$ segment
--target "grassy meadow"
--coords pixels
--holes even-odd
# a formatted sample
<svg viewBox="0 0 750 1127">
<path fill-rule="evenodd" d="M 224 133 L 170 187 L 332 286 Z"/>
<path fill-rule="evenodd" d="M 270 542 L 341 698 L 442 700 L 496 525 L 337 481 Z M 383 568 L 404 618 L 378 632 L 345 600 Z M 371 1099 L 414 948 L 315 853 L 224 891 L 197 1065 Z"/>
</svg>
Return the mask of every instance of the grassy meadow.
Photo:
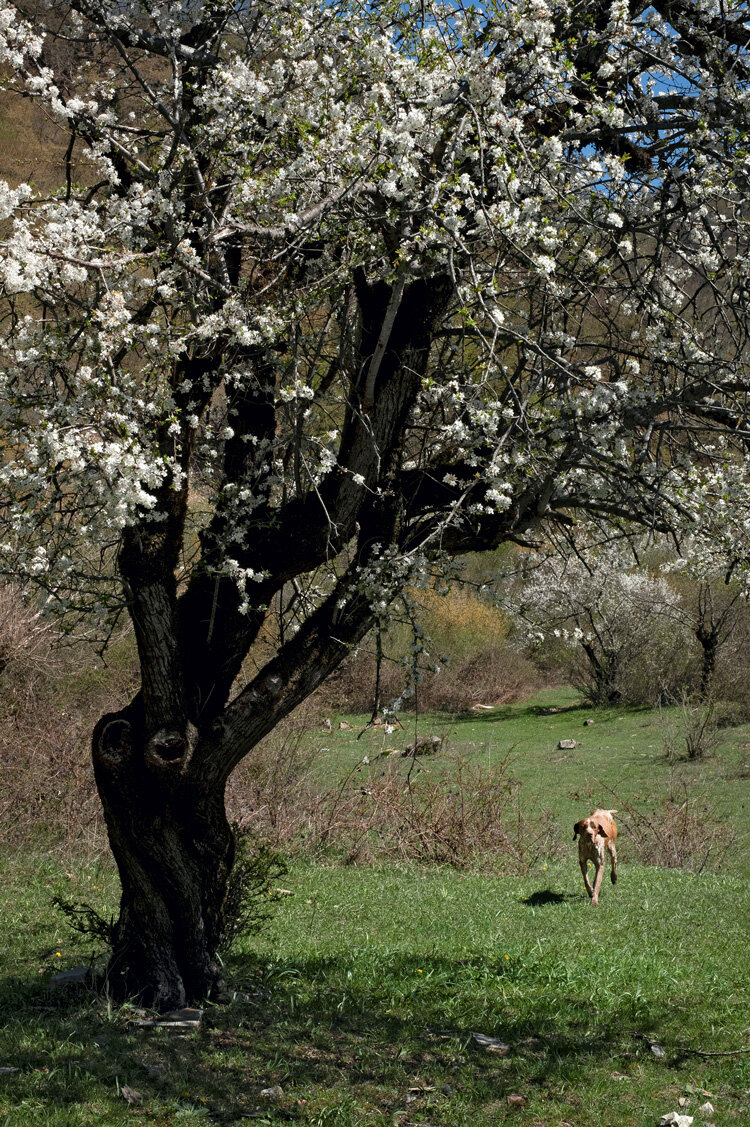
<svg viewBox="0 0 750 1127">
<path fill-rule="evenodd" d="M 423 1124 L 429 1127 L 515 1123 L 528 1127 L 655 1124 L 670 1110 L 695 1116 L 695 1123 L 744 1124 L 750 1117 L 750 1035 L 747 952 L 750 945 L 747 817 L 749 728 L 725 728 L 710 756 L 692 762 L 679 755 L 680 710 L 584 710 L 568 690 L 549 690 L 526 703 L 455 718 L 425 715 L 418 731 L 446 737 L 438 755 L 409 760 L 377 753 L 407 745 L 414 731 L 360 733 L 366 718 L 332 716 L 330 733 L 317 720 L 297 737 L 308 780 L 332 787 L 347 778 L 365 794 L 384 776 L 427 780 L 437 792 L 455 789 L 458 768 L 500 772 L 508 798 L 504 813 L 521 836 L 544 823 L 536 848 L 517 864 L 469 859 L 462 870 L 385 857 L 371 864 L 343 865 L 337 849 L 298 848 L 277 894 L 274 921 L 264 934 L 243 940 L 227 962 L 233 1001 L 204 1007 L 201 1030 L 181 1034 L 137 1026 L 143 1015 L 83 989 L 51 986 L 53 972 L 92 961 L 97 954 L 50 905 L 53 894 L 92 903 L 105 914 L 116 908 L 117 888 L 107 853 L 3 852 L 0 928 L 4 967 L 0 985 L 0 1127 L 73 1127 L 140 1122 L 168 1126 L 186 1123 Z M 585 896 L 572 841 L 572 822 L 598 804 L 619 806 L 621 877 L 615 889 L 605 878 L 600 907 L 593 910 Z M 645 826 L 657 822 L 670 798 L 685 826 L 672 843 L 686 868 L 641 863 L 653 843 Z M 717 836 L 707 858 L 701 844 L 712 833 Z M 579 747 L 559 750 L 559 740 L 573 738 Z"/>
</svg>

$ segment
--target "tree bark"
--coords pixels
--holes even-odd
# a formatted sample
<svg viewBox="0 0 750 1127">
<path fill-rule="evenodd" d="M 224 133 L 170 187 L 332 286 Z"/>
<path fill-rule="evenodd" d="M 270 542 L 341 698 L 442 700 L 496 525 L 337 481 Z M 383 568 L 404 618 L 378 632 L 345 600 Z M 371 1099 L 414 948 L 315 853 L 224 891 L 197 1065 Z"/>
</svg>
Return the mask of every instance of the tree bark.
<svg viewBox="0 0 750 1127">
<path fill-rule="evenodd" d="M 701 646 L 702 653 L 699 695 L 701 700 L 706 701 L 710 698 L 716 666 L 717 653 L 719 641 L 717 632 L 699 629 L 695 631 L 698 642 Z"/>
<path fill-rule="evenodd" d="M 234 854 L 234 839 L 224 811 L 224 782 L 216 778 L 212 787 L 204 781 L 199 792 L 184 769 L 191 748 L 181 740 L 144 741 L 136 703 L 121 713 L 104 716 L 95 727 L 92 750 L 96 780 L 103 806 L 111 847 L 118 867 L 122 889 L 120 912 L 106 975 L 108 988 L 116 999 L 134 998 L 161 1011 L 177 1008 L 209 996 L 223 985 L 216 953 L 223 927 L 223 907 Z"/>
</svg>

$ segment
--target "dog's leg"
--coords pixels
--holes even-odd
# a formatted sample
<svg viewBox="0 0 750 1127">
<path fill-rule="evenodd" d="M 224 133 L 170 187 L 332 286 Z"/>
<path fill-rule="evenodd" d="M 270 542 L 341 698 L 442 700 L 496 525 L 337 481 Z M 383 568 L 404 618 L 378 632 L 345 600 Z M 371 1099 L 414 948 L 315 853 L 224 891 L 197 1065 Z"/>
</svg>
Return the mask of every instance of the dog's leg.
<svg viewBox="0 0 750 1127">
<path fill-rule="evenodd" d="M 598 906 L 599 895 L 604 869 L 603 858 L 599 864 L 595 864 L 596 869 L 594 887 L 591 902 L 593 906 Z"/>
<path fill-rule="evenodd" d="M 608 843 L 607 847 L 610 854 L 611 866 L 611 881 L 613 885 L 616 883 L 618 875 L 617 868 L 617 854 L 615 846 L 613 843 Z"/>
<path fill-rule="evenodd" d="M 579 862 L 585 885 L 589 897 L 592 897 L 594 893 L 589 880 L 588 871 L 588 862 L 585 860 L 580 860 Z"/>
</svg>

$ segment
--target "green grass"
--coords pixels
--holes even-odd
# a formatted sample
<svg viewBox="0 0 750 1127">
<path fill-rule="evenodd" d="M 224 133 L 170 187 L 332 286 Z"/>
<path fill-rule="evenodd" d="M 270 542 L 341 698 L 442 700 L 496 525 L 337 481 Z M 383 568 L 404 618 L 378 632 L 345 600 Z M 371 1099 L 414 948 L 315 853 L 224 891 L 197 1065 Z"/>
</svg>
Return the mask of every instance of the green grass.
<svg viewBox="0 0 750 1127">
<path fill-rule="evenodd" d="M 232 987 L 247 994 L 226 1006 L 206 1005 L 202 1030 L 184 1037 L 136 1028 L 132 1007 L 116 1007 L 86 991 L 58 991 L 49 984 L 55 970 L 90 961 L 92 953 L 50 906 L 55 893 L 114 912 L 118 889 L 107 858 L 65 868 L 51 856 L 18 856 L 0 861 L 0 1067 L 19 1069 L 0 1076 L 0 1127 L 94 1127 L 139 1122 L 169 1127 L 192 1123 L 295 1122 L 301 1125 L 471 1127 L 509 1123 L 530 1127 L 625 1127 L 654 1123 L 669 1110 L 685 1110 L 701 1126 L 700 1105 L 710 1098 L 716 1126 L 749 1122 L 750 1051 L 747 958 L 750 923 L 746 838 L 741 835 L 736 870 L 697 874 L 628 864 L 628 842 L 623 832 L 621 876 L 615 889 L 605 880 L 600 907 L 592 910 L 584 893 L 571 841 L 566 864 L 538 864 L 522 878 L 411 867 L 357 868 L 293 862 L 270 930 L 233 954 L 227 969 Z M 451 743 L 477 762 L 511 755 L 528 815 L 537 804 L 553 811 L 567 840 L 569 822 L 613 789 L 630 801 L 655 802 L 679 779 L 743 832 L 747 728 L 722 732 L 723 745 L 711 760 L 670 766 L 663 754 L 658 717 L 649 712 L 548 712 L 575 702 L 558 693 L 523 706 L 452 724 Z M 352 730 L 305 737 L 336 750 L 338 778 L 371 750 Z M 498 1038 L 510 1047 L 504 1056 L 479 1047 L 472 1033 Z M 418 763 L 435 774 L 452 770 L 446 756 Z M 557 740 L 572 736 L 582 743 L 570 753 L 557 751 Z M 130 1106 L 121 1093 L 124 1085 L 139 1091 L 143 1102 Z M 331 757 L 315 767 L 325 779 L 336 777 Z M 442 731 L 443 718 L 431 718 L 421 729 Z M 276 1101 L 261 1094 L 276 1084 L 284 1090 Z"/>
<path fill-rule="evenodd" d="M 606 887 L 599 910 L 590 908 L 572 866 L 542 869 L 521 880 L 419 870 L 337 869 L 301 864 L 291 869 L 271 932 L 233 957 L 229 969 L 234 986 L 249 993 L 250 1000 L 206 1008 L 202 1032 L 182 1038 L 136 1029 L 131 1009 L 115 1009 L 88 993 L 59 995 L 48 985 L 50 971 L 88 958 L 48 907 L 48 889 L 65 884 L 68 892 L 114 894 L 113 881 L 103 870 L 80 869 L 69 882 L 49 862 L 37 869 L 22 861 L 6 867 L 2 907 L 6 970 L 2 981 L 0 1063 L 20 1070 L 0 1078 L 0 1124 L 16 1127 L 128 1123 L 240 1122 L 240 1116 L 314 1124 L 387 1124 L 407 1121 L 434 1125 L 513 1123 L 581 1127 L 599 1121 L 612 1127 L 655 1122 L 683 1096 L 695 1107 L 707 1098 L 689 1089 L 710 1090 L 718 1123 L 742 1123 L 748 1112 L 748 1055 L 701 1057 L 688 1050 L 729 1051 L 748 1047 L 747 949 L 750 908 L 747 886 L 737 877 L 625 868 L 616 890 Z M 474 1031 L 499 1038 L 511 1048 L 503 1058 L 474 1043 Z M 117 1092 L 125 1084 L 140 1091 L 144 1103 L 131 1108 Z M 282 1099 L 271 1104 L 260 1092 L 279 1083 Z M 524 1096 L 526 1107 L 510 1108 L 508 1095 Z M 655 1058 L 650 1043 L 662 1044 L 667 1058 Z"/>
</svg>

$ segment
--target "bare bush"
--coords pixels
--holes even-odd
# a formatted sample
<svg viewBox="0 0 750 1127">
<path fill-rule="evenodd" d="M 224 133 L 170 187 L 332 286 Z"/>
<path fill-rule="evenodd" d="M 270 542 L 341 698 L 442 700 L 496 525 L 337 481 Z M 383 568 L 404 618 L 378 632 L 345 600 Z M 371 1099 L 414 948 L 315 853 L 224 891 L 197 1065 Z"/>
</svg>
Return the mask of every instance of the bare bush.
<svg viewBox="0 0 750 1127">
<path fill-rule="evenodd" d="M 710 756 L 714 753 L 718 745 L 718 725 L 715 706 L 712 700 L 704 702 L 695 700 L 683 694 L 680 711 L 675 719 L 666 720 L 660 708 L 663 747 L 670 763 L 680 758 L 694 760 Z"/>
<path fill-rule="evenodd" d="M 134 676 L 133 647 L 129 639 L 114 641 L 106 668 L 80 645 L 68 648 L 58 646 L 56 637 L 32 616 L 26 641 L 10 650 L 12 657 L 0 675 L 0 769 L 4 778 L 0 796 L 0 843 L 19 844 L 35 840 L 82 853 L 101 850 L 106 839 L 100 803 L 97 797 L 90 757 L 91 732 L 96 721 L 114 699 L 128 699 Z M 19 616 L 23 622 L 23 605 L 17 601 L 4 619 L 1 612 L 6 594 L 0 587 L 0 621 L 11 624 L 7 637 L 15 638 Z"/>
<path fill-rule="evenodd" d="M 403 707 L 412 710 L 417 702 L 420 711 L 438 711 L 461 713 L 480 703 L 499 705 L 517 701 L 538 687 L 541 679 L 533 664 L 516 650 L 504 644 L 485 648 L 447 662 L 436 671 L 423 670 L 417 693 L 404 701 Z M 325 688 L 325 699 L 334 707 L 345 711 L 369 713 L 372 709 L 375 695 L 376 663 L 374 656 L 365 651 L 345 663 Z M 383 704 L 400 697 L 408 680 L 408 671 L 401 662 L 386 661 L 382 664 L 380 678 L 380 699 Z"/>
<path fill-rule="evenodd" d="M 711 807 L 701 798 L 690 796 L 683 784 L 683 792 L 679 797 L 673 792 L 671 796 L 661 799 L 653 811 L 645 810 L 624 799 L 613 790 L 606 788 L 618 810 L 618 819 L 621 840 L 627 841 L 635 859 L 642 864 L 699 873 L 709 869 L 713 871 L 728 867 L 727 858 L 733 855 L 737 841 L 735 829 L 715 819 Z"/>
<path fill-rule="evenodd" d="M 720 725 L 725 726 L 750 722 L 750 645 L 750 608 L 745 603 L 735 608 L 735 612 L 732 632 L 718 653 L 716 667 L 713 680 L 713 695 L 717 701 L 721 701 L 724 707 L 719 718 Z"/>
<path fill-rule="evenodd" d="M 507 704 L 525 697 L 538 686 L 540 678 L 530 661 L 506 646 L 498 646 L 477 652 L 452 663 L 437 674 L 426 675 L 420 687 L 419 702 L 421 708 L 430 711 L 463 712 L 479 703 L 498 705 Z"/>
<path fill-rule="evenodd" d="M 349 656 L 331 676 L 321 690 L 322 698 L 331 709 L 350 713 L 368 713 L 372 711 L 376 693 L 376 657 L 363 646 L 358 652 Z M 386 660 L 381 664 L 380 679 L 380 698 L 384 703 L 401 695 L 409 675 L 401 662 Z"/>
<path fill-rule="evenodd" d="M 0 582 L 0 677 L 10 674 L 5 680 L 10 687 L 22 688 L 26 697 L 40 674 L 48 672 L 52 659 L 52 645 L 56 632 L 51 623 L 45 621 L 39 609 L 25 603 L 19 589 L 8 583 Z"/>
<path fill-rule="evenodd" d="M 258 835 L 293 851 L 334 852 L 348 863 L 398 860 L 476 869 L 501 868 L 522 874 L 541 859 L 560 855 L 563 847 L 559 830 L 548 814 L 528 819 L 521 806 L 520 785 L 511 777 L 508 760 L 492 769 L 469 766 L 461 755 L 453 756 L 445 777 L 411 766 L 399 753 L 383 756 L 373 764 L 359 762 L 336 788 L 315 787 L 310 776 L 301 772 L 291 793 L 274 778 L 274 770 L 288 779 L 291 763 L 296 763 L 291 739 L 280 756 L 241 784 L 250 788 L 242 794 L 243 824 Z"/>
<path fill-rule="evenodd" d="M 0 842 L 4 838 L 15 845 L 34 839 L 84 850 L 100 848 L 106 839 L 91 767 L 89 747 L 94 718 L 88 715 L 61 714 L 53 694 L 46 691 L 39 695 L 34 705 L 15 717 L 0 714 L 0 768 L 3 774 L 3 786 L 0 798 Z"/>
<path fill-rule="evenodd" d="M 696 798 L 685 798 L 681 803 L 671 799 L 662 800 L 655 815 L 647 815 L 626 803 L 627 828 L 635 847 L 637 859 L 643 864 L 682 869 L 697 873 L 709 868 L 715 870 L 724 866 L 727 855 L 733 852 L 736 842 L 736 835 L 733 829 L 714 820 L 709 807 L 702 806 Z"/>
<path fill-rule="evenodd" d="M 296 839 L 305 838 L 309 835 L 309 797 L 313 789 L 310 773 L 320 752 L 311 748 L 304 738 L 317 719 L 318 705 L 309 699 L 278 726 L 272 735 L 260 743 L 240 765 L 230 778 L 227 795 L 227 807 L 231 820 L 244 830 L 251 829 L 257 836 L 274 844 L 288 846 Z"/>
</svg>

